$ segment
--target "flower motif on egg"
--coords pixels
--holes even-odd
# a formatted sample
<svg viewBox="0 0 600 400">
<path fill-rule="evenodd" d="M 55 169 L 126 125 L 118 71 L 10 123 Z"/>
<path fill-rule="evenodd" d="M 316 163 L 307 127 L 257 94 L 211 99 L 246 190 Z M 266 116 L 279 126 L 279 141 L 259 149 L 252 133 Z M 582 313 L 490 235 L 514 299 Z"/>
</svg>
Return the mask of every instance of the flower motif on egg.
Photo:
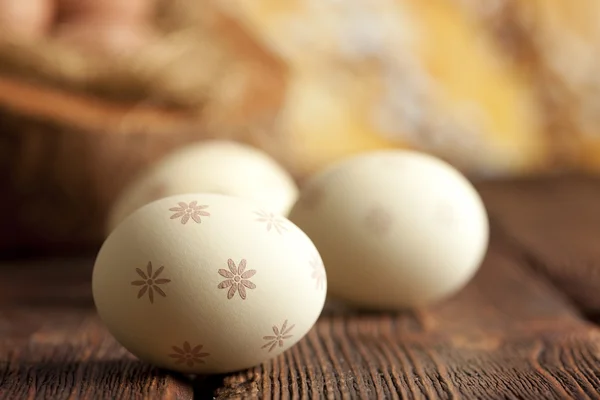
<svg viewBox="0 0 600 400">
<path fill-rule="evenodd" d="M 265 349 L 268 348 L 268 352 L 271 352 L 278 345 L 280 348 L 283 347 L 284 341 L 292 337 L 290 333 L 296 325 L 287 326 L 288 322 L 286 319 L 280 329 L 276 326 L 274 326 L 272 328 L 274 335 L 265 336 L 262 338 L 268 342 L 262 346 L 261 349 Z"/>
<path fill-rule="evenodd" d="M 189 342 L 185 341 L 182 347 L 172 346 L 174 353 L 170 354 L 169 353 L 169 357 L 176 359 L 175 364 L 181 364 L 185 363 L 188 367 L 192 367 L 196 364 L 204 364 L 205 362 L 203 358 L 207 357 L 211 354 L 205 352 L 201 352 L 203 345 L 198 345 L 192 348 Z"/>
<path fill-rule="evenodd" d="M 324 266 L 322 261 L 318 255 L 313 255 L 308 263 L 311 267 L 312 271 L 312 276 L 311 274 L 312 279 L 315 279 L 317 289 L 321 290 L 325 287 L 326 277 Z"/>
<path fill-rule="evenodd" d="M 209 207 L 208 205 L 197 205 L 197 201 L 193 201 L 189 203 L 181 202 L 178 203 L 179 207 L 173 207 L 168 210 L 175 213 L 169 219 L 176 219 L 181 218 L 181 224 L 185 224 L 191 219 L 195 222 L 199 224 L 201 223 L 201 216 L 210 216 L 209 212 L 203 210 Z"/>
<path fill-rule="evenodd" d="M 141 286 L 137 298 L 139 299 L 147 293 L 150 303 L 154 304 L 154 292 L 158 293 L 161 297 L 166 297 L 166 293 L 157 285 L 162 285 L 171 282 L 171 279 L 158 278 L 164 269 L 164 265 L 153 273 L 153 267 L 151 262 L 148 262 L 146 273 L 139 268 L 135 268 L 137 273 L 144 280 L 136 280 L 131 282 L 131 285 L 136 286 Z"/>
<path fill-rule="evenodd" d="M 393 221 L 392 217 L 388 211 L 383 208 L 379 206 L 375 206 L 369 210 L 365 217 L 364 222 L 367 229 L 372 233 L 379 236 L 387 234 L 391 229 L 393 225 Z"/>
<path fill-rule="evenodd" d="M 271 212 L 267 212 L 263 210 L 254 213 L 259 217 L 255 221 L 266 223 L 266 227 L 267 231 L 271 231 L 272 228 L 279 234 L 283 233 L 283 232 L 287 231 L 287 227 L 285 226 L 285 222 L 278 216 Z"/>
<path fill-rule="evenodd" d="M 227 299 L 232 299 L 237 291 L 244 301 L 247 296 L 246 288 L 249 289 L 255 289 L 256 285 L 248 279 L 256 274 L 256 270 L 245 270 L 248 262 L 243 258 L 237 267 L 232 259 L 228 259 L 227 263 L 228 263 L 229 270 L 223 269 L 219 269 L 218 273 L 227 279 L 221 282 L 218 286 L 219 289 L 224 289 L 229 288 L 227 295 Z"/>
</svg>

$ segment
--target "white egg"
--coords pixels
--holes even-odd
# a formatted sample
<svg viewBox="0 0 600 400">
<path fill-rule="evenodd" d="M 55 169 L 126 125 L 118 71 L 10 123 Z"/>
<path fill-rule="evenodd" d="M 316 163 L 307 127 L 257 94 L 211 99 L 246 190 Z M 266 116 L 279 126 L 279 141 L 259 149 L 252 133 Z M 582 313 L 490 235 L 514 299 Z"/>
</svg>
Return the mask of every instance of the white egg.
<svg viewBox="0 0 600 400">
<path fill-rule="evenodd" d="M 274 160 L 262 151 L 247 145 L 235 142 L 215 140 L 201 142 L 178 149 L 165 157 L 142 174 L 125 189 L 113 206 L 108 219 L 108 234 L 112 231 L 125 217 L 138 208 L 160 198 L 178 194 L 208 192 L 247 198 L 254 201 L 278 214 L 287 215 L 297 198 L 298 190 L 293 178 Z"/>
<path fill-rule="evenodd" d="M 329 279 L 329 290 L 332 295 L 364 308 L 385 309 L 397 309 L 419 306 L 438 301 L 455 293 L 468 283 L 478 269 L 487 249 L 489 232 L 487 214 L 479 195 L 467 179 L 447 163 L 428 155 L 410 151 L 378 151 L 360 155 L 338 163 L 309 180 L 301 192 L 299 200 L 288 217 L 309 236 L 320 251 Z"/>
<path fill-rule="evenodd" d="M 187 194 L 161 199 L 140 208 L 123 221 L 107 238 L 97 257 L 93 273 L 93 296 L 99 315 L 114 337 L 134 355 L 158 366 L 186 373 L 224 373 L 251 367 L 281 353 L 299 341 L 313 326 L 322 310 L 325 299 L 327 281 L 319 254 L 309 238 L 291 222 L 243 199 L 215 194 Z"/>
</svg>

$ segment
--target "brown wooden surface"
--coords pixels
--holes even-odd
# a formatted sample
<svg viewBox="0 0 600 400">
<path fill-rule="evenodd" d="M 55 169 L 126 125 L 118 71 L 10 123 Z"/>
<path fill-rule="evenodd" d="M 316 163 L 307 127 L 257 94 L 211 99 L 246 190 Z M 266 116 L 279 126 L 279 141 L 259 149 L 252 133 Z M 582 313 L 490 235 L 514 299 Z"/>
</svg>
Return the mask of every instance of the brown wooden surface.
<svg viewBox="0 0 600 400">
<path fill-rule="evenodd" d="M 153 398 L 181 399 L 200 398 L 354 398 L 531 399 L 600 398 L 600 331 L 592 321 L 600 314 L 600 206 L 600 179 L 572 177 L 479 185 L 493 220 L 492 242 L 485 263 L 473 282 L 459 295 L 433 307 L 400 314 L 360 313 L 331 303 L 314 329 L 296 346 L 278 358 L 248 371 L 223 376 L 203 377 L 193 380 L 153 368 L 129 356 L 108 334 L 95 315 L 90 293 L 91 259 L 40 261 L 6 261 L 0 270 L 0 397 L 9 399 L 32 398 L 66 399 Z"/>
</svg>

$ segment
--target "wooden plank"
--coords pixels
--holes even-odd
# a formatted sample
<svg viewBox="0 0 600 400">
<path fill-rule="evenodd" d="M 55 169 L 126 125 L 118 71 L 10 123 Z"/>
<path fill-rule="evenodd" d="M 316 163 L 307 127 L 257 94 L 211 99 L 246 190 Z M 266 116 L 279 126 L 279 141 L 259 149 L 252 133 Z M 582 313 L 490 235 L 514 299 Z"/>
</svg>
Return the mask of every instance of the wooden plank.
<svg viewBox="0 0 600 400">
<path fill-rule="evenodd" d="M 576 307 L 548 280 L 529 265 L 530 258 L 522 248 L 516 249 L 501 235 L 494 234 L 490 250 L 482 268 L 472 283 L 455 297 L 432 307 L 399 314 L 361 312 L 330 304 L 315 328 L 297 345 L 281 356 L 260 366 L 234 374 L 197 378 L 193 388 L 184 378 L 155 369 L 134 359 L 111 338 L 94 313 L 89 286 L 91 260 L 19 263 L 0 267 L 0 360 L 8 360 L 0 366 L 0 398 L 193 398 L 241 399 L 258 397 L 267 399 L 316 398 L 380 398 L 384 399 L 457 398 L 497 399 L 502 398 L 560 399 L 567 398 L 600 398 L 600 330 L 585 320 Z"/>
<path fill-rule="evenodd" d="M 157 398 L 166 399 L 193 399 L 192 385 L 184 379 L 156 369 L 133 358 L 109 335 L 94 312 L 90 286 L 91 260 L 21 263 L 0 266 L 0 399 L 137 399 Z"/>
<path fill-rule="evenodd" d="M 493 219 L 535 270 L 548 276 L 554 284 L 568 295 L 587 315 L 596 318 L 600 317 L 600 181 L 599 177 L 581 176 L 564 176 L 532 179 L 525 179 L 518 181 L 488 183 L 480 185 L 480 190 Z"/>
<path fill-rule="evenodd" d="M 579 313 L 550 284 L 522 265 L 526 261 L 495 239 L 482 269 L 473 282 L 457 296 L 434 307 L 396 315 L 384 313 L 359 313 L 334 307 L 329 308 L 307 338 L 279 358 L 248 371 L 221 377 L 222 383 L 215 393 L 218 399 L 245 398 L 256 396 L 277 399 L 304 398 L 379 398 L 383 399 L 458 398 L 496 399 L 501 398 L 561 399 L 568 398 L 600 398 L 600 330 L 580 318 Z"/>
</svg>

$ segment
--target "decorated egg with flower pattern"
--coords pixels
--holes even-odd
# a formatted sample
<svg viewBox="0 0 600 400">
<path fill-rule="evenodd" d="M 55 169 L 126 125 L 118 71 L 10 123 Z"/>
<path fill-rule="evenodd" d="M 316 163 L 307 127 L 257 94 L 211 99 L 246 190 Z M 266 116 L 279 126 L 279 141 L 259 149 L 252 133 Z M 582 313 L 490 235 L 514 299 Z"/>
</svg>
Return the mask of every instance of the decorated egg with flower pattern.
<svg viewBox="0 0 600 400">
<path fill-rule="evenodd" d="M 93 273 L 93 296 L 100 317 L 118 342 L 139 358 L 160 367 L 187 373 L 224 373 L 252 367 L 280 354 L 298 342 L 313 326 L 322 310 L 326 296 L 327 280 L 319 253 L 309 238 L 289 220 L 248 200 L 217 194 L 187 194 L 164 198 L 145 205 L 131 214 L 108 235 L 97 257 Z"/>
</svg>

